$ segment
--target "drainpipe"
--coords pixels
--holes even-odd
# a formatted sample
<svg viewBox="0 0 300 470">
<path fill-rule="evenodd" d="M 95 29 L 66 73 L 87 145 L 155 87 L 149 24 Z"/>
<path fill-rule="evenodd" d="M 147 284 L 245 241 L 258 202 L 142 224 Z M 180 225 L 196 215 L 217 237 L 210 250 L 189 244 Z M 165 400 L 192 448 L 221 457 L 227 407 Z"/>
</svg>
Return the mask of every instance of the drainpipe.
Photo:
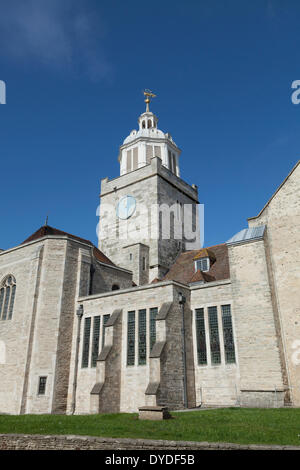
<svg viewBox="0 0 300 470">
<path fill-rule="evenodd" d="M 185 302 L 186 304 L 186 297 L 181 293 L 179 293 L 179 305 L 181 305 L 182 317 L 182 347 L 183 369 L 183 395 L 184 407 L 188 409 L 187 394 L 187 383 L 186 362 L 186 353 L 185 332 L 184 311 Z"/>
<path fill-rule="evenodd" d="M 78 310 L 77 308 L 76 315 L 78 320 L 77 335 L 76 343 L 75 362 L 74 372 L 73 391 L 71 412 L 72 416 L 75 412 L 76 406 L 76 392 L 77 386 L 78 364 L 79 354 L 80 338 L 81 322 L 83 315 L 83 305 L 79 305 Z"/>
</svg>

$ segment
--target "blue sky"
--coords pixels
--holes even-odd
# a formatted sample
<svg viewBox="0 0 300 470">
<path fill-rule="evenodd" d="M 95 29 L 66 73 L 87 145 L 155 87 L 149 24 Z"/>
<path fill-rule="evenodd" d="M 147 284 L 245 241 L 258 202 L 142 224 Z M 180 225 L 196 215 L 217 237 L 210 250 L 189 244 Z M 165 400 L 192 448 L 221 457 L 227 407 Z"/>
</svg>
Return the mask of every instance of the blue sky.
<svg viewBox="0 0 300 470">
<path fill-rule="evenodd" d="M 132 129 L 137 127 L 137 118 L 144 109 L 142 89 L 151 88 L 158 94 L 151 108 L 159 116 L 159 128 L 170 133 L 181 150 L 181 176 L 188 182 L 198 184 L 200 202 L 205 204 L 205 246 L 223 242 L 247 225 L 247 218 L 257 214 L 299 159 L 300 125 L 300 106 L 291 103 L 292 82 L 300 78 L 299 60 L 300 40 L 299 28 L 300 2 L 291 0 L 245 0 L 165 1 L 33 0 L 0 0 L 0 78 L 7 84 L 7 105 L 0 105 L 1 207 L 0 247 L 6 249 L 17 245 L 42 225 L 49 214 L 49 225 L 96 242 L 96 215 L 101 178 L 119 176 L 118 148 Z"/>
</svg>

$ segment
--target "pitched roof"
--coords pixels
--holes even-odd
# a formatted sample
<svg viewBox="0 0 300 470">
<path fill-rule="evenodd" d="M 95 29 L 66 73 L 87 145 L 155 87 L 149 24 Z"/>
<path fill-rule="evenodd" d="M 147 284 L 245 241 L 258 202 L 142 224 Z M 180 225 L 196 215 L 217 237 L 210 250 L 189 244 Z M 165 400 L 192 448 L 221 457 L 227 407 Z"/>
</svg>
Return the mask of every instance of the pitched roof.
<svg viewBox="0 0 300 470">
<path fill-rule="evenodd" d="M 95 247 L 91 241 L 82 238 L 74 235 L 49 226 L 45 225 L 41 227 L 29 237 L 21 243 L 21 245 L 40 239 L 46 236 L 65 236 L 77 241 L 90 245 L 93 249 L 93 256 L 99 261 L 106 264 L 114 265 L 114 263 L 102 253 L 99 249 Z"/>
<path fill-rule="evenodd" d="M 41 227 L 23 242 L 20 244 L 24 244 L 32 241 L 37 240 L 46 236 L 51 235 L 56 236 L 54 235 L 63 236 L 67 236 L 81 242 L 86 243 L 91 245 L 92 244 L 90 241 L 76 236 L 60 230 L 47 225 L 45 225 Z"/>
<path fill-rule="evenodd" d="M 109 258 L 105 256 L 103 252 L 101 252 L 98 248 L 94 246 L 93 252 L 93 256 L 99 261 L 106 264 L 115 265 Z"/>
<path fill-rule="evenodd" d="M 214 276 L 210 275 L 206 272 L 203 272 L 199 270 L 197 270 L 193 275 L 190 281 L 190 283 L 197 282 L 211 282 L 216 280 Z"/>
<path fill-rule="evenodd" d="M 204 273 L 200 271 L 195 272 L 195 267 L 194 258 L 196 257 L 200 250 L 194 250 L 181 253 L 162 280 L 172 280 L 186 284 L 202 281 L 209 282 L 227 279 L 230 277 L 228 253 L 228 248 L 226 244 L 221 244 L 210 247 L 208 250 L 213 253 L 216 260 L 211 266 L 209 271 Z"/>
</svg>

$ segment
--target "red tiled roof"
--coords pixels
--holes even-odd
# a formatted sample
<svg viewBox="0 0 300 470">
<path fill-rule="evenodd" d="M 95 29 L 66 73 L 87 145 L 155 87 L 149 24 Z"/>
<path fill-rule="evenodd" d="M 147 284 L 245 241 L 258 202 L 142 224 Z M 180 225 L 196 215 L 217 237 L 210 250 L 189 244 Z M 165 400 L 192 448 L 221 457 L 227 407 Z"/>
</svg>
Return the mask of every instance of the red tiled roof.
<svg viewBox="0 0 300 470">
<path fill-rule="evenodd" d="M 20 244 L 22 245 L 39 239 L 49 235 L 58 236 L 66 236 L 77 241 L 90 245 L 93 249 L 93 256 L 98 260 L 106 264 L 114 265 L 111 260 L 104 255 L 99 249 L 95 247 L 91 241 L 84 239 L 74 235 L 68 233 L 52 227 L 46 225 L 41 227 L 34 233 L 23 242 Z"/>
<path fill-rule="evenodd" d="M 50 235 L 67 236 L 74 239 L 91 245 L 92 243 L 88 240 L 86 240 L 68 233 L 52 227 L 51 227 L 47 225 L 41 227 L 34 233 L 23 242 L 20 244 L 24 244 L 44 237 L 45 236 Z"/>
<path fill-rule="evenodd" d="M 202 281 L 205 282 L 211 282 L 216 280 L 214 277 L 208 274 L 206 273 L 208 272 L 203 272 L 199 270 L 193 274 L 193 275 L 190 281 L 191 283 L 196 282 Z"/>
<path fill-rule="evenodd" d="M 101 262 L 105 263 L 106 264 L 114 265 L 114 264 L 110 259 L 105 256 L 103 252 L 101 252 L 98 248 L 94 247 L 93 252 L 94 257 Z"/>
<path fill-rule="evenodd" d="M 195 266 L 194 259 L 199 252 L 199 250 L 194 250 L 181 253 L 166 275 L 164 276 L 163 280 L 172 280 L 187 284 L 200 281 L 209 282 L 227 279 L 230 277 L 228 253 L 228 248 L 226 244 L 214 245 L 216 246 L 209 247 L 209 251 L 212 252 L 216 260 L 211 266 L 209 271 L 204 273 L 200 271 L 195 272 Z"/>
</svg>

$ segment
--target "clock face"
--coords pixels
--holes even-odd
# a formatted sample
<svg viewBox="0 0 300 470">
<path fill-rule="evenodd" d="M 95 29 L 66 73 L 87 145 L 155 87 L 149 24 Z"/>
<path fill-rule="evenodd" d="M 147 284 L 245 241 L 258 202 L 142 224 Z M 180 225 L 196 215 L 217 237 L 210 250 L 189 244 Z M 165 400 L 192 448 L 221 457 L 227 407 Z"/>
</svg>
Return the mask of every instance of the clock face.
<svg viewBox="0 0 300 470">
<path fill-rule="evenodd" d="M 136 207 L 136 201 L 134 197 L 132 196 L 128 196 L 128 195 L 121 198 L 117 206 L 117 215 L 120 219 L 125 220 L 132 216 L 135 211 Z"/>
</svg>

